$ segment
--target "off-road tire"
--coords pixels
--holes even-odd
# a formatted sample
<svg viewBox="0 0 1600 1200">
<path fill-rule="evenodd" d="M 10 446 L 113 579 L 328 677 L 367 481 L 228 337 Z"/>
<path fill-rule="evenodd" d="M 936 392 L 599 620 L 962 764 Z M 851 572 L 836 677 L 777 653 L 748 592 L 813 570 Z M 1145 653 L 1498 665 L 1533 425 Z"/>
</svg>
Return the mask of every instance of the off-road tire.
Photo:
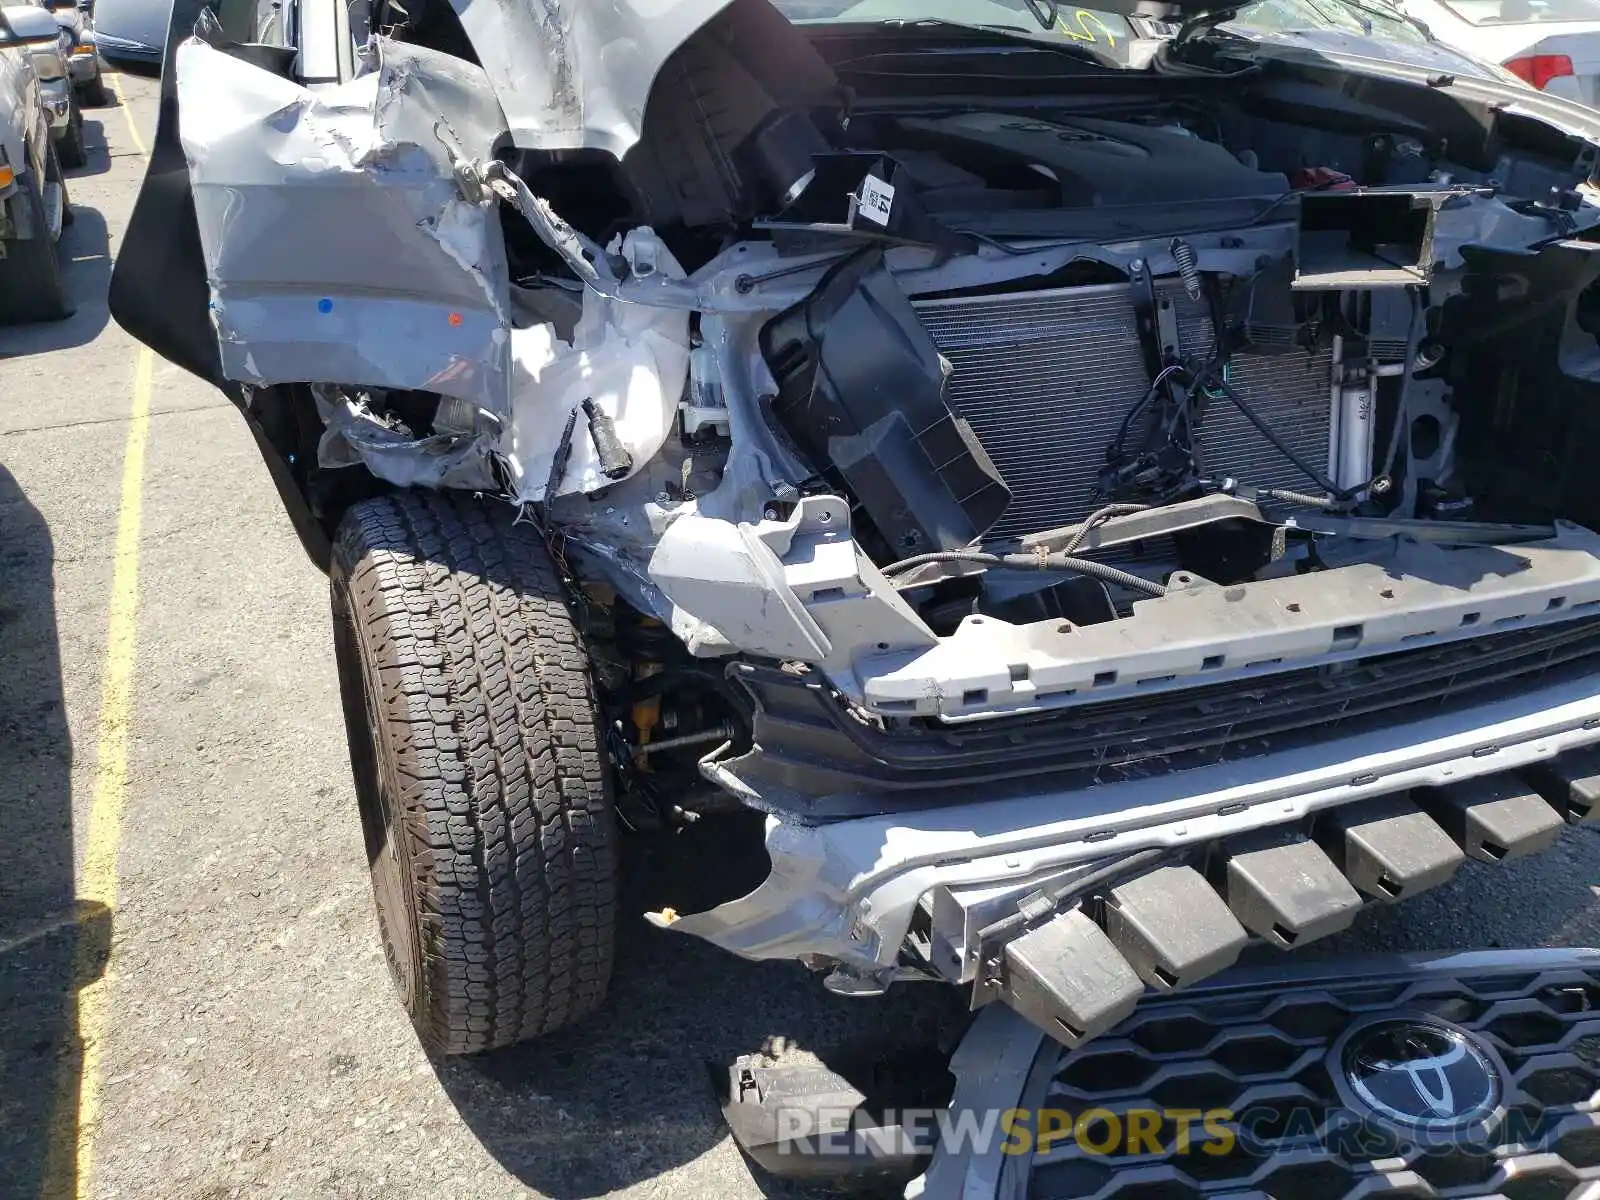
<svg viewBox="0 0 1600 1200">
<path fill-rule="evenodd" d="M 66 131 L 56 143 L 57 156 L 62 166 L 74 168 L 85 166 L 89 162 L 84 135 L 82 113 L 75 95 L 71 101 L 71 110 Z"/>
<path fill-rule="evenodd" d="M 76 89 L 79 106 L 84 107 L 98 107 L 105 106 L 109 101 L 108 90 L 105 85 L 103 75 L 98 73 L 91 81 L 81 85 Z"/>
<path fill-rule="evenodd" d="M 457 494 L 404 491 L 362 502 L 347 512 L 336 537 L 331 574 L 335 644 L 350 751 L 386 957 L 421 1040 L 431 1052 L 456 1055 L 501 1047 L 567 1026 L 603 1002 L 612 966 L 615 895 L 616 831 L 609 769 L 603 759 L 588 655 L 565 602 L 562 581 L 539 534 L 529 524 L 513 527 L 510 507 Z"/>
<path fill-rule="evenodd" d="M 5 257 L 0 260 L 0 324 L 43 322 L 67 319 L 75 311 L 68 299 L 55 242 L 48 235 L 42 181 L 30 173 L 17 202 L 29 206 L 30 227 L 40 235 L 24 239 L 8 239 L 5 244 Z M 59 173 L 52 148 L 50 155 L 51 182 L 58 182 Z M 63 225 L 70 210 L 63 190 Z"/>
</svg>

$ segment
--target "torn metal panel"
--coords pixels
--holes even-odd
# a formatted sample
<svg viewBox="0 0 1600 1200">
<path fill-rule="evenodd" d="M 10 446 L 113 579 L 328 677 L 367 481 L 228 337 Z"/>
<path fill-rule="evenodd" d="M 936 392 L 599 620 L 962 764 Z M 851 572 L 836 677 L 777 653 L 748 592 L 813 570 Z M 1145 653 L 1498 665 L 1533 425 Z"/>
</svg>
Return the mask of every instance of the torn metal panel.
<svg viewBox="0 0 1600 1200">
<path fill-rule="evenodd" d="M 632 475 L 645 467 L 665 443 L 674 426 L 687 379 L 689 352 L 689 311 L 654 307 L 609 299 L 593 289 L 584 290 L 581 316 L 569 344 L 561 339 L 551 323 L 513 330 L 510 338 L 512 367 L 510 427 L 503 449 L 512 471 L 518 502 L 543 501 L 568 416 L 587 399 L 612 420 L 621 446 L 632 456 Z M 554 493 L 591 492 L 618 482 L 606 475 L 596 443 L 580 413 L 567 449 L 566 467 Z M 681 280 L 685 273 L 648 229 L 633 230 L 613 248 L 628 262 L 635 279 L 659 275 Z"/>
<path fill-rule="evenodd" d="M 608 151 L 620 158 L 640 137 L 646 100 L 652 83 L 667 58 L 698 29 L 729 4 L 731 0 L 672 0 L 666 4 L 623 0 L 610 4 L 578 4 L 561 0 L 507 3 L 502 0 L 451 0 L 503 108 L 516 145 L 535 150 L 586 148 Z"/>
<path fill-rule="evenodd" d="M 452 146 L 452 164 L 467 193 L 475 198 L 496 195 L 518 211 L 541 240 L 565 260 L 579 281 L 609 296 L 616 296 L 617 280 L 605 252 L 558 215 L 547 201 L 533 194 L 526 184 L 499 160 L 478 161 L 460 154 Z"/>
<path fill-rule="evenodd" d="M 506 129 L 482 70 L 445 54 L 377 38 L 370 70 L 347 84 L 317 93 L 244 62 L 196 37 L 179 47 L 176 62 L 182 133 L 225 376 L 249 384 L 334 380 L 356 386 L 431 390 L 505 413 L 509 369 L 508 272 L 493 199 L 466 200 L 455 178 L 450 142 L 472 155 L 486 156 Z"/>
<path fill-rule="evenodd" d="M 312 394 L 326 427 L 318 447 L 318 466 L 329 468 L 363 465 L 377 477 L 402 487 L 454 488 L 475 491 L 500 489 L 490 458 L 501 429 L 500 421 L 485 411 L 452 399 L 442 400 L 431 436 L 418 438 L 379 419 L 362 400 L 349 397 L 331 386 L 313 385 Z"/>
</svg>

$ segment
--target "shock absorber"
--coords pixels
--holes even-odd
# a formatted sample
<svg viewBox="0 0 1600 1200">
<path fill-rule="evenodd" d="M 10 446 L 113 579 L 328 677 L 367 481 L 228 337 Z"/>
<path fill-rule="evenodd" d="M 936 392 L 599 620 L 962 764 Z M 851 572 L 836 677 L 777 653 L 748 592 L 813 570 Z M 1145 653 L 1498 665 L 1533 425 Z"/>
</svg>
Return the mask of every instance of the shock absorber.
<svg viewBox="0 0 1600 1200">
<path fill-rule="evenodd" d="M 1185 291 L 1191 300 L 1198 302 L 1203 298 L 1203 283 L 1196 253 L 1191 245 L 1177 237 L 1170 242 L 1169 250 L 1176 263 Z"/>
<path fill-rule="evenodd" d="M 662 673 L 673 639 L 670 629 L 653 617 L 634 613 L 617 621 L 617 642 L 630 662 L 634 683 L 640 683 Z M 632 704 L 630 713 L 637 745 L 642 747 L 650 742 L 658 725 L 662 723 L 663 712 L 659 692 L 642 696 Z M 643 772 L 650 769 L 646 756 L 641 753 L 635 756 L 635 767 Z"/>
</svg>

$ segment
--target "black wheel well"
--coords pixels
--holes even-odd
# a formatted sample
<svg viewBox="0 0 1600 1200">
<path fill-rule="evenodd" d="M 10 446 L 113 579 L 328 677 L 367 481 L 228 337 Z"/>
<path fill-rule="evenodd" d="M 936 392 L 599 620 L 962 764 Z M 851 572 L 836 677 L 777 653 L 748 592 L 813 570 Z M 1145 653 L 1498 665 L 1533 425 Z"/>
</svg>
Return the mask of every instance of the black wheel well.
<svg viewBox="0 0 1600 1200">
<path fill-rule="evenodd" d="M 363 500 L 395 489 L 362 467 L 324 468 L 318 462 L 318 449 L 324 428 L 309 384 L 294 383 L 259 387 L 238 387 L 229 394 L 243 413 L 283 503 L 307 554 L 324 574 L 329 570 L 332 538 L 348 508 Z"/>
</svg>

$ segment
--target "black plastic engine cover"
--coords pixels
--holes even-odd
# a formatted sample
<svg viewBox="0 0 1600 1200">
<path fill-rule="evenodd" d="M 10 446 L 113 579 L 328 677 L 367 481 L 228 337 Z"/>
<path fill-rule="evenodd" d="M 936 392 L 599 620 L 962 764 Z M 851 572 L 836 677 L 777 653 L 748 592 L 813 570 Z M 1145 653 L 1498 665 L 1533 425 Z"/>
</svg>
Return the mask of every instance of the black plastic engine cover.
<svg viewBox="0 0 1600 1200">
<path fill-rule="evenodd" d="M 760 347 L 779 389 L 770 415 L 818 474 L 836 474 L 894 552 L 907 554 L 965 546 L 995 523 L 1010 501 L 1010 490 L 967 422 L 956 415 L 945 400 L 948 369 L 907 298 L 884 267 L 881 249 L 871 246 L 832 268 L 808 298 L 769 321 L 761 330 Z"/>
<path fill-rule="evenodd" d="M 1064 207 L 1100 206 L 1279 196 L 1290 190 L 1283 174 L 1259 171 L 1245 165 L 1225 148 L 1178 130 L 1082 117 L 1056 121 L 1000 113 L 974 112 L 944 118 L 900 120 L 899 128 L 930 147 L 944 151 L 962 165 L 982 173 L 984 161 L 1001 157 L 1046 167 L 1058 182 Z"/>
</svg>

